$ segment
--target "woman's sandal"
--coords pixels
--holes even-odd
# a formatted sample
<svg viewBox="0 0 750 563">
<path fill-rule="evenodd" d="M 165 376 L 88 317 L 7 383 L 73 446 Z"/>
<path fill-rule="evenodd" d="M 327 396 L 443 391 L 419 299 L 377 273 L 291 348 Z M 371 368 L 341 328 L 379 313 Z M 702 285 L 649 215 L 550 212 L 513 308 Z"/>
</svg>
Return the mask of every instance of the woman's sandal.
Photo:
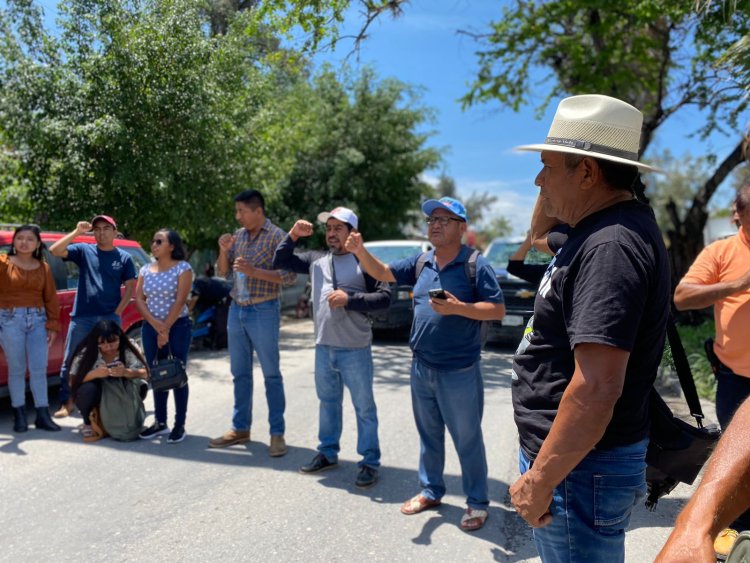
<svg viewBox="0 0 750 563">
<path fill-rule="evenodd" d="M 462 517 L 460 525 L 462 530 L 467 531 L 475 531 L 481 529 L 484 525 L 488 516 L 488 512 L 484 510 L 468 508 Z"/>
<path fill-rule="evenodd" d="M 427 498 L 420 494 L 404 502 L 399 510 L 404 514 L 409 515 L 417 514 L 427 509 L 439 506 L 442 502 L 439 500 L 435 500 Z"/>
</svg>

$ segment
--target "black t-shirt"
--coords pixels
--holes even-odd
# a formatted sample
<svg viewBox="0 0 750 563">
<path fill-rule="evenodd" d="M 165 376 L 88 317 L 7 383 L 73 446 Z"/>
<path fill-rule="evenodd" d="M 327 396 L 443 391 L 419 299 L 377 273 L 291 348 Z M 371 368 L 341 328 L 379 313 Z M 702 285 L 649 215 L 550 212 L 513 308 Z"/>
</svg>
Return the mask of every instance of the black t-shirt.
<svg viewBox="0 0 750 563">
<path fill-rule="evenodd" d="M 549 432 L 563 394 L 574 372 L 574 346 L 583 343 L 596 343 L 610 345 L 630 352 L 623 391 L 614 408 L 613 418 L 597 448 L 605 449 L 634 443 L 648 436 L 648 399 L 663 352 L 670 297 L 670 275 L 666 251 L 652 211 L 647 205 L 629 200 L 600 211 L 586 218 L 569 232 L 569 237 L 553 259 L 540 285 L 535 302 L 533 328 L 523 339 L 514 357 L 512 389 L 515 418 L 524 452 L 533 460 Z"/>
</svg>

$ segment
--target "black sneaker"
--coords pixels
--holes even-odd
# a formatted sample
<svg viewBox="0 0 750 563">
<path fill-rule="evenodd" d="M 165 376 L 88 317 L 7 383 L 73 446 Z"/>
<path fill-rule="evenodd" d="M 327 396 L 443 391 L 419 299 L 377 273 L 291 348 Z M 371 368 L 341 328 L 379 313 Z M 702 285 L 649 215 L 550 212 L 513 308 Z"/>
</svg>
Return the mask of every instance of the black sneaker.
<svg viewBox="0 0 750 563">
<path fill-rule="evenodd" d="M 178 443 L 184 440 L 186 436 L 184 426 L 178 425 L 173 428 L 167 440 L 168 443 Z"/>
<path fill-rule="evenodd" d="M 306 474 L 316 473 L 325 470 L 330 469 L 337 466 L 337 462 L 332 462 L 327 459 L 324 455 L 319 453 L 315 457 L 311 462 L 300 467 L 299 470 L 302 473 L 308 473 Z"/>
<path fill-rule="evenodd" d="M 355 485 L 359 488 L 365 489 L 374 486 L 378 480 L 378 471 L 371 467 L 366 466 L 362 466 L 356 478 Z"/>
<path fill-rule="evenodd" d="M 162 423 L 154 422 L 153 425 L 145 429 L 139 434 L 139 438 L 144 439 L 152 439 L 160 435 L 168 434 L 170 431 L 166 424 Z"/>
</svg>

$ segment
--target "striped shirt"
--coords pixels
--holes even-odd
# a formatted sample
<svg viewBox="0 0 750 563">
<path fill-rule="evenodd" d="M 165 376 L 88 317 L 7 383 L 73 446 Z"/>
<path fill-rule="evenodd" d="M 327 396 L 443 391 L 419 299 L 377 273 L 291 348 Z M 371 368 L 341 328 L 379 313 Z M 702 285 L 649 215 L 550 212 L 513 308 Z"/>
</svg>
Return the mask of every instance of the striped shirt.
<svg viewBox="0 0 750 563">
<path fill-rule="evenodd" d="M 272 265 L 273 259 L 277 246 L 284 240 L 286 233 L 267 219 L 254 238 L 245 228 L 240 228 L 234 233 L 235 241 L 228 255 L 230 266 L 237 257 L 241 256 L 256 268 L 267 270 L 273 270 Z M 250 299 L 260 299 L 278 297 L 280 293 L 281 285 L 263 280 L 247 277 L 247 283 Z M 283 286 L 291 285 L 296 280 L 296 274 L 286 270 L 278 270 L 281 275 Z M 233 298 L 237 289 L 233 288 L 232 293 Z M 231 278 L 232 271 L 228 274 Z"/>
</svg>

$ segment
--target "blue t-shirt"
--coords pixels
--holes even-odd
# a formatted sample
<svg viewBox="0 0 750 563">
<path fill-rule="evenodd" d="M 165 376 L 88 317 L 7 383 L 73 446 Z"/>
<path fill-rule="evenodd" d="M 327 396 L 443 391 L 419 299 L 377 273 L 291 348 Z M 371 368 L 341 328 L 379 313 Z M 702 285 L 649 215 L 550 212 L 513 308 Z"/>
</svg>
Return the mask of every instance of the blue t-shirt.
<svg viewBox="0 0 750 563">
<path fill-rule="evenodd" d="M 388 264 L 398 284 L 414 285 L 414 317 L 410 337 L 410 347 L 420 361 L 431 368 L 447 371 L 469 367 L 479 360 L 481 349 L 481 322 L 457 315 L 441 315 L 433 311 L 429 301 L 428 290 L 442 288 L 453 294 L 461 301 L 470 303 L 481 302 L 504 303 L 503 296 L 492 267 L 482 255 L 477 258 L 476 280 L 473 287 L 467 275 L 465 263 L 473 251 L 467 247 L 463 246 L 454 260 L 439 271 L 434 261 L 434 251 L 428 252 L 428 258 L 418 280 L 415 280 L 416 266 L 420 254 Z"/>
<path fill-rule="evenodd" d="M 95 244 L 78 243 L 68 246 L 68 254 L 65 259 L 78 265 L 80 271 L 76 297 L 71 317 L 108 315 L 114 313 L 121 300 L 121 287 L 124 282 L 136 278 L 135 266 L 131 257 L 128 253 L 117 248 L 109 251 L 100 250 Z"/>
</svg>

